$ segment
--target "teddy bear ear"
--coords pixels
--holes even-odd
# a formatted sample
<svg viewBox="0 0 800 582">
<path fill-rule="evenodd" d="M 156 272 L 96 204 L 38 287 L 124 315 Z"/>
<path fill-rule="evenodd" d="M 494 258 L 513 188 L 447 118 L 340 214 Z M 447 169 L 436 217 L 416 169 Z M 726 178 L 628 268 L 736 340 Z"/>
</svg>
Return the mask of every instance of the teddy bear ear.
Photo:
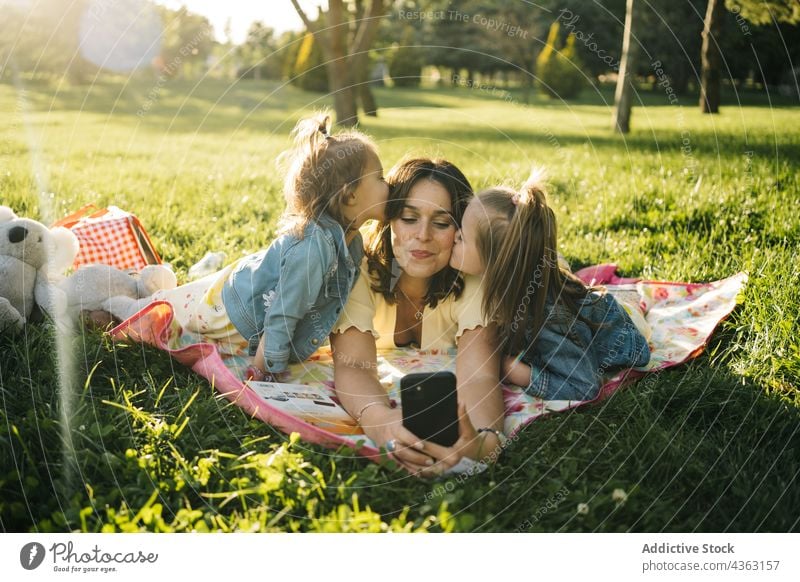
<svg viewBox="0 0 800 582">
<path fill-rule="evenodd" d="M 0 223 L 8 222 L 18 217 L 10 207 L 0 205 Z"/>
<path fill-rule="evenodd" d="M 63 274 L 73 263 L 79 252 L 79 242 L 76 236 L 70 229 L 61 226 L 50 229 L 52 245 L 52 253 L 48 262 L 48 270 L 53 274 Z"/>
</svg>

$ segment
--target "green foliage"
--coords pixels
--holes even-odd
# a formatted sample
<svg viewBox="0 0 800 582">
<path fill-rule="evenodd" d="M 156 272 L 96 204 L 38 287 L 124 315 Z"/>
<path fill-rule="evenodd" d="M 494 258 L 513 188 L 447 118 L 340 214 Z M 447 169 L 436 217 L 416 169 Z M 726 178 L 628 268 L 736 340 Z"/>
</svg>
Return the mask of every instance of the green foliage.
<svg viewBox="0 0 800 582">
<path fill-rule="evenodd" d="M 185 6 L 181 6 L 177 11 L 161 6 L 157 6 L 162 18 L 163 27 L 161 54 L 162 73 L 169 77 L 181 76 L 185 71 L 190 77 L 202 67 L 211 51 L 214 40 L 213 28 L 206 17 L 190 12 Z"/>
<path fill-rule="evenodd" d="M 400 46 L 392 51 L 388 65 L 388 71 L 395 87 L 416 87 L 420 85 L 422 72 L 423 60 L 422 54 L 419 48 L 415 45 L 412 35 L 407 35 Z"/>
<path fill-rule="evenodd" d="M 739 13 L 746 19 L 755 24 L 770 24 L 774 21 L 795 24 L 800 23 L 800 4 L 795 0 L 725 0 L 726 7 L 732 12 Z"/>
<path fill-rule="evenodd" d="M 0 530 L 15 531 L 796 531 L 798 504 L 800 373 L 798 242 L 800 238 L 800 115 L 788 99 L 743 92 L 725 96 L 728 115 L 710 120 L 692 108 L 672 106 L 661 93 L 641 93 L 642 123 L 623 140 L 608 133 L 608 93 L 585 93 L 567 109 L 542 96 L 523 106 L 520 91 L 499 95 L 474 89 L 376 89 L 385 111 L 363 128 L 381 144 L 381 159 L 387 169 L 408 153 L 446 157 L 463 169 L 476 190 L 500 183 L 518 184 L 534 164 L 546 164 L 553 182 L 548 198 L 558 218 L 560 250 L 574 267 L 616 261 L 623 274 L 661 280 L 709 281 L 744 270 L 751 276 L 737 309 L 721 325 L 698 360 L 633 384 L 602 403 L 535 421 L 520 434 L 498 465 L 481 475 L 428 482 L 409 477 L 396 467 L 369 462 L 349 450 L 331 451 L 283 435 L 220 397 L 208 382 L 156 350 L 129 343 L 112 343 L 99 332 L 80 329 L 64 342 L 47 323 L 31 325 L 22 334 L 0 333 Z M 137 115 L 153 84 L 140 78 L 123 84 L 101 79 L 90 88 L 52 85 L 23 76 L 25 109 L 15 86 L 0 83 L 0 174 L 1 200 L 25 216 L 58 218 L 88 202 L 134 210 L 180 278 L 209 250 L 224 250 L 232 261 L 271 242 L 283 203 L 276 157 L 291 144 L 288 132 L 301 114 L 331 102 L 276 82 L 230 84 L 211 79 L 199 84 L 179 79 L 166 84 L 144 116 Z M 40 137 L 32 151 L 28 131 Z"/>
<path fill-rule="evenodd" d="M 274 37 L 274 30 L 257 21 L 251 24 L 245 42 L 236 49 L 238 56 L 241 60 L 240 76 L 259 79 L 280 79 L 282 75 L 282 59 L 287 51 L 279 52 L 279 43 Z"/>
<path fill-rule="evenodd" d="M 551 25 L 546 45 L 536 60 L 536 75 L 539 81 L 539 86 L 542 92 L 554 98 L 561 99 L 572 99 L 578 95 L 586 83 L 586 78 L 581 68 L 581 64 L 575 49 L 575 35 L 569 34 L 562 51 L 557 49 L 560 26 L 558 20 Z"/>
<path fill-rule="evenodd" d="M 322 51 L 313 34 L 309 32 L 304 35 L 299 46 L 292 74 L 292 83 L 301 89 L 318 92 L 328 92 L 328 79 Z"/>
<path fill-rule="evenodd" d="M 84 82 L 92 75 L 97 74 L 97 68 L 83 58 L 79 49 L 79 34 L 80 20 L 88 6 L 88 0 L 78 0 L 67 5 L 57 0 L 44 0 L 27 6 L 8 2 L 2 7 L 3 15 L 0 19 L 0 79 L 15 70 L 26 72 L 39 77 L 64 78 L 71 82 Z"/>
</svg>

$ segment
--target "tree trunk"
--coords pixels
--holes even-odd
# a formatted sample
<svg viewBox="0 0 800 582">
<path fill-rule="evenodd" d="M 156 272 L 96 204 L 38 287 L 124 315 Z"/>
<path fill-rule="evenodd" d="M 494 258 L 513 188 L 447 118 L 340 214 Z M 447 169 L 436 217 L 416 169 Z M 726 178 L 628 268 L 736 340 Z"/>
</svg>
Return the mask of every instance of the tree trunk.
<svg viewBox="0 0 800 582">
<path fill-rule="evenodd" d="M 354 93 L 348 72 L 347 36 L 348 30 L 348 24 L 344 19 L 342 0 L 329 0 L 329 9 L 327 15 L 319 7 L 319 17 L 316 25 L 310 21 L 296 0 L 291 0 L 294 7 L 299 16 L 321 47 L 325 61 L 329 92 L 333 95 L 337 124 L 347 127 L 355 126 L 358 122 L 357 112 Z"/>
<path fill-rule="evenodd" d="M 718 113 L 720 101 L 721 55 L 718 43 L 720 36 L 725 9 L 723 0 L 708 0 L 707 12 L 705 17 L 701 55 L 702 67 L 699 105 L 702 113 Z"/>
<path fill-rule="evenodd" d="M 361 80 L 357 86 L 357 96 L 364 113 L 368 116 L 377 117 L 377 111 L 378 107 L 369 83 L 370 82 Z"/>
<path fill-rule="evenodd" d="M 359 20 L 351 58 L 352 62 L 350 67 L 353 73 L 353 80 L 357 96 L 366 115 L 371 116 L 377 116 L 377 105 L 369 84 L 369 61 L 368 54 L 375 38 L 380 20 L 385 10 L 384 0 L 372 0 L 369 8 L 364 18 Z"/>
<path fill-rule="evenodd" d="M 295 10 L 321 47 L 325 58 L 329 89 L 334 98 L 334 106 L 338 125 L 349 127 L 355 126 L 358 122 L 356 96 L 358 91 L 368 114 L 375 114 L 377 108 L 367 85 L 367 55 L 375 36 L 380 19 L 385 10 L 384 0 L 372 0 L 366 18 L 356 18 L 355 37 L 349 42 L 350 26 L 342 0 L 329 0 L 327 15 L 319 8 L 319 23 L 316 25 L 309 20 L 297 0 L 291 0 Z M 360 0 L 356 5 L 357 14 L 364 14 Z M 365 87 L 368 95 L 364 97 L 357 87 Z"/>
<path fill-rule="evenodd" d="M 354 127 L 358 122 L 355 92 L 351 83 L 351 77 L 348 70 L 348 51 L 347 42 L 348 24 L 345 18 L 342 0 L 329 0 L 329 12 L 328 33 L 330 38 L 329 47 L 329 53 L 326 57 L 327 72 L 329 83 L 329 87 L 334 97 L 334 106 L 338 125 L 346 127 Z"/>
<path fill-rule="evenodd" d="M 637 52 L 634 36 L 635 32 L 634 19 L 634 0 L 627 0 L 622 55 L 615 96 L 615 109 L 613 124 L 616 131 L 623 134 L 629 133 L 632 106 L 634 78 Z"/>
</svg>

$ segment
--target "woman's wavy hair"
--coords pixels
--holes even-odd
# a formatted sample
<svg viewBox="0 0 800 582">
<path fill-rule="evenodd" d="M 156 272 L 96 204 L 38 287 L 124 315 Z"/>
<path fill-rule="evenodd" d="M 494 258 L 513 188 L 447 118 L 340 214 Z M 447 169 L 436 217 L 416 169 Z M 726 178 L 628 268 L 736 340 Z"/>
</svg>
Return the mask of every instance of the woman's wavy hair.
<svg viewBox="0 0 800 582">
<path fill-rule="evenodd" d="M 349 197 L 357 188 L 371 153 L 377 157 L 377 148 L 370 138 L 361 132 L 351 130 L 333 135 L 329 134 L 331 119 L 329 113 L 323 112 L 312 117 L 300 120 L 292 131 L 295 147 L 283 154 L 278 160 L 289 165 L 284 187 L 284 195 L 288 205 L 281 219 L 280 230 L 301 237 L 308 222 L 318 220 L 323 214 L 327 214 L 346 228 L 343 208 Z"/>
<path fill-rule="evenodd" d="M 369 271 L 372 277 L 372 288 L 383 295 L 387 302 L 394 304 L 397 300 L 394 286 L 400 274 L 396 267 L 391 241 L 391 221 L 400 218 L 412 188 L 422 180 L 431 180 L 441 185 L 450 195 L 452 210 L 451 215 L 456 228 L 460 228 L 463 214 L 473 195 L 472 187 L 462 172 L 453 164 L 442 159 L 412 158 L 401 162 L 391 169 L 387 176 L 391 194 L 387 203 L 385 221 L 375 224 L 366 234 L 366 253 Z M 425 304 L 432 308 L 452 294 L 457 299 L 463 291 L 464 282 L 460 272 L 448 265 L 432 277 L 425 299 Z"/>
<path fill-rule="evenodd" d="M 485 318 L 497 324 L 499 337 L 506 353 L 520 353 L 526 350 L 526 331 L 531 331 L 531 338 L 536 338 L 545 320 L 545 305 L 548 299 L 566 306 L 572 314 L 594 328 L 594 324 L 579 316 L 582 301 L 593 291 L 560 263 L 557 250 L 557 227 L 555 215 L 546 202 L 543 170 L 534 170 L 519 192 L 505 187 L 495 187 L 481 192 L 476 196 L 484 211 L 476 229 L 477 250 L 485 267 L 483 285 L 484 294 L 482 307 Z"/>
</svg>

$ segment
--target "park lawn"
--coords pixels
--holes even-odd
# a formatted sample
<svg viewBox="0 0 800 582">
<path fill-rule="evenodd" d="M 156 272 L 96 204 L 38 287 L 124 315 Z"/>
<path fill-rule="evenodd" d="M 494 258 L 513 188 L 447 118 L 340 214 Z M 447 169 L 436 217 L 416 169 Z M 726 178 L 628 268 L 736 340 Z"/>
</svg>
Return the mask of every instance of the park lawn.
<svg viewBox="0 0 800 582">
<path fill-rule="evenodd" d="M 634 132 L 624 138 L 609 132 L 609 91 L 585 95 L 574 103 L 553 102 L 537 96 L 525 105 L 521 92 L 429 88 L 416 90 L 377 90 L 381 116 L 364 120 L 362 128 L 377 140 L 386 169 L 407 154 L 444 156 L 462 167 L 476 189 L 498 183 L 519 184 L 533 164 L 547 166 L 553 185 L 550 201 L 559 217 L 561 251 L 574 267 L 615 261 L 624 274 L 662 280 L 709 281 L 747 270 L 751 277 L 739 307 L 718 329 L 704 354 L 687 365 L 645 379 L 601 403 L 531 423 L 492 470 L 470 478 L 425 482 L 342 451 L 334 452 L 288 438 L 217 396 L 208 383 L 156 350 L 138 345 L 112 343 L 99 332 L 85 331 L 67 345 L 76 375 L 70 381 L 56 373 L 56 339 L 45 324 L 0 337 L 0 488 L 0 527 L 7 531 L 387 531 L 797 531 L 800 488 L 798 281 L 800 110 L 766 96 L 729 94 L 720 116 L 700 116 L 691 95 L 674 106 L 658 91 L 644 92 L 633 116 Z M 331 99 L 271 82 L 159 82 L 140 80 L 104 80 L 89 88 L 30 82 L 0 85 L 0 142 L 0 200 L 22 214 L 50 222 L 87 203 L 116 204 L 137 214 L 179 277 L 208 250 L 224 250 L 230 260 L 268 245 L 282 207 L 281 170 L 274 164 L 296 119 Z"/>
</svg>

